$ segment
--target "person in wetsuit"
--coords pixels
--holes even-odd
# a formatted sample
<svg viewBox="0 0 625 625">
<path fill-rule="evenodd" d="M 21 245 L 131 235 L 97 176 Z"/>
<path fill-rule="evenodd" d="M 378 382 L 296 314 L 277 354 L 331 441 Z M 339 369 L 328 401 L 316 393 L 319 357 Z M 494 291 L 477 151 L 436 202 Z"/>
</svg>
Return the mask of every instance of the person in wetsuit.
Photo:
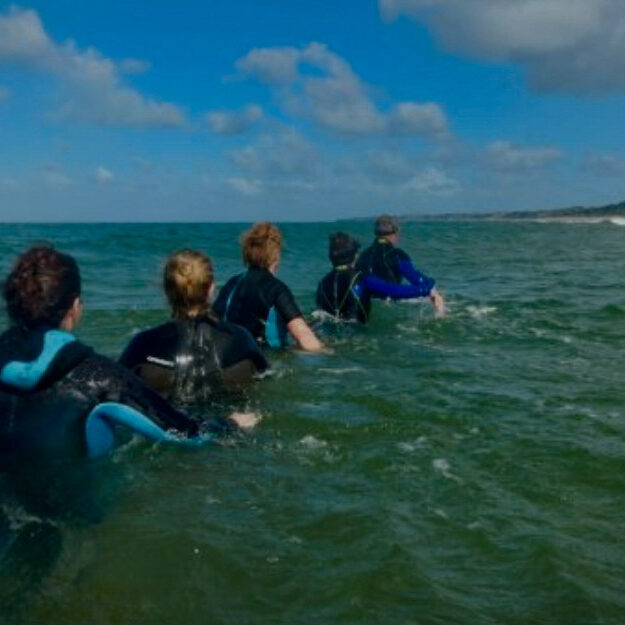
<svg viewBox="0 0 625 625">
<path fill-rule="evenodd" d="M 372 297 L 398 299 L 430 296 L 434 281 L 425 277 L 415 285 L 403 285 L 385 281 L 370 273 L 355 268 L 356 257 L 360 246 L 358 241 L 349 235 L 339 231 L 329 237 L 329 256 L 334 268 L 319 282 L 316 297 L 317 306 L 339 319 L 366 323 L 370 314 Z"/>
<path fill-rule="evenodd" d="M 275 225 L 268 222 L 258 222 L 242 236 L 242 254 L 244 263 L 249 270 L 230 279 L 221 290 L 214 304 L 214 310 L 222 320 L 242 325 L 247 329 L 261 346 L 282 347 L 286 345 L 287 334 L 290 334 L 301 348 L 307 351 L 320 351 L 323 346 L 303 318 L 302 314 L 290 290 L 282 281 L 275 277 L 280 261 L 282 238 L 280 230 Z"/>
<path fill-rule="evenodd" d="M 375 239 L 372 245 L 362 252 L 356 264 L 358 270 L 371 274 L 382 280 L 399 285 L 405 278 L 411 285 L 426 287 L 429 283 L 430 287 L 427 294 L 438 314 L 445 314 L 445 305 L 443 297 L 434 287 L 435 281 L 421 273 L 416 269 L 407 253 L 397 247 L 399 239 L 399 228 L 397 219 L 389 215 L 382 215 L 376 219 L 374 230 Z M 384 295 L 374 295 L 374 297 L 387 297 Z"/>
<path fill-rule="evenodd" d="M 82 314 L 80 272 L 74 259 L 48 246 L 38 246 L 30 249 L 19 258 L 4 285 L 4 296 L 12 326 L 0 336 L 0 466 L 22 461 L 46 463 L 54 458 L 94 456 L 109 450 L 115 443 L 118 426 L 156 440 L 173 440 L 182 437 L 196 437 L 199 424 L 171 406 L 126 369 L 78 341 L 72 333 Z"/>
<path fill-rule="evenodd" d="M 164 290 L 171 306 L 173 319 L 157 327 L 143 331 L 133 337 L 121 356 L 119 362 L 142 378 L 148 385 L 170 400 L 178 403 L 208 399 L 221 391 L 239 387 L 249 382 L 254 374 L 265 371 L 268 365 L 257 344 L 246 329 L 233 323 L 221 322 L 211 310 L 210 303 L 214 290 L 213 266 L 211 261 L 204 253 L 186 249 L 172 254 L 165 265 L 163 280 Z"/>
</svg>

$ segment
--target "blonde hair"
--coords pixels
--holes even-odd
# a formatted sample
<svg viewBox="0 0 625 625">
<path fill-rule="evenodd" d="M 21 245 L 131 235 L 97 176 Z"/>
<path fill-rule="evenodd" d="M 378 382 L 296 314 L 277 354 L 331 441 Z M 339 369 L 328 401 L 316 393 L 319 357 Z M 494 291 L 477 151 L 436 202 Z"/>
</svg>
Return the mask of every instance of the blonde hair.
<svg viewBox="0 0 625 625">
<path fill-rule="evenodd" d="M 242 252 L 243 263 L 248 266 L 268 269 L 277 259 L 282 245 L 282 236 L 278 227 L 270 222 L 258 222 L 243 234 L 241 238 Z"/>
<path fill-rule="evenodd" d="M 209 310 L 208 294 L 214 279 L 212 262 L 209 257 L 201 252 L 188 249 L 183 249 L 172 254 L 168 259 L 164 269 L 163 284 L 166 295 L 173 310 L 174 317 L 182 319 L 190 317 Z"/>
</svg>

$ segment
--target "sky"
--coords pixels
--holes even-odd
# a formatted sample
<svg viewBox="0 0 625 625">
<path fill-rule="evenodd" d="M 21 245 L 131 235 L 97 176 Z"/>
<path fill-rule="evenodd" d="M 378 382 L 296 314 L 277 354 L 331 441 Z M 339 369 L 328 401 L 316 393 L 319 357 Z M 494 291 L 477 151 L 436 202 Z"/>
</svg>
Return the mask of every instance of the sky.
<svg viewBox="0 0 625 625">
<path fill-rule="evenodd" d="M 0 1 L 0 221 L 314 221 L 365 217 L 383 212 L 410 215 L 604 205 L 625 200 L 625 5 L 623 0 L 248 0 L 89 0 L 49 0 L 20 5 Z"/>
</svg>

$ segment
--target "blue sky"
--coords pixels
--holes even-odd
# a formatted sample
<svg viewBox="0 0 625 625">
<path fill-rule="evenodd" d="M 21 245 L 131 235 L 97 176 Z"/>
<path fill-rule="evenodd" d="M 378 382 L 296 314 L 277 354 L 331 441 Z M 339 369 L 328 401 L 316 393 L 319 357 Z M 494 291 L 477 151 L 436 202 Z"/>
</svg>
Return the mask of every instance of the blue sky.
<svg viewBox="0 0 625 625">
<path fill-rule="evenodd" d="M 58 0 L 19 5 L 0 2 L 0 221 L 180 221 L 327 220 L 371 215 L 383 211 L 405 214 L 550 208 L 573 205 L 598 205 L 625 200 L 625 4 L 620 0 L 251 0 L 165 2 L 156 0 L 70 2 Z"/>
</svg>

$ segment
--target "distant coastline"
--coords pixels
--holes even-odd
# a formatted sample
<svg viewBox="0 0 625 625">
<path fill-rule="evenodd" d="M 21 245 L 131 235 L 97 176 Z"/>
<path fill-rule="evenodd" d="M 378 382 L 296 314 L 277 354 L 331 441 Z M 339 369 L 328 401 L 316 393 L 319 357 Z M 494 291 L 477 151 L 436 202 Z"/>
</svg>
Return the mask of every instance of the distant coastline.
<svg viewBox="0 0 625 625">
<path fill-rule="evenodd" d="M 483 213 L 448 213 L 436 215 L 416 215 L 402 218 L 405 219 L 418 218 L 419 220 L 438 221 L 535 221 L 556 222 L 561 221 L 587 223 L 614 220 L 625 220 L 625 201 L 619 203 L 596 207 L 583 207 L 579 206 L 566 208 L 529 211 L 502 211 Z"/>
</svg>

